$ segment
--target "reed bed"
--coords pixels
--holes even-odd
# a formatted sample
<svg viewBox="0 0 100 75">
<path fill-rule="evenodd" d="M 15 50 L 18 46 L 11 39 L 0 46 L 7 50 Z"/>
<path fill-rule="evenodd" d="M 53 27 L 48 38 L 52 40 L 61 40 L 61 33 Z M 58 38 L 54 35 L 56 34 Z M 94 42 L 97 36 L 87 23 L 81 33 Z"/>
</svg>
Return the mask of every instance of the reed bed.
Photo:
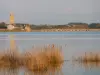
<svg viewBox="0 0 100 75">
<path fill-rule="evenodd" d="M 75 58 L 76 61 L 85 62 L 100 62 L 100 57 L 99 53 L 91 53 L 93 52 L 88 53 L 84 52 L 86 53 L 84 55 L 79 57 L 76 59 Z"/>
<path fill-rule="evenodd" d="M 51 69 L 54 69 L 61 68 L 61 67 L 63 63 L 63 55 L 61 49 L 62 48 L 59 48 L 53 44 L 53 45 L 46 46 L 42 47 L 39 47 L 35 49 L 36 48 L 32 48 L 32 50 L 30 51 L 28 51 L 22 54 L 15 52 L 18 50 L 7 50 L 6 53 L 4 51 L 0 57 L 0 68 L 14 68 L 14 69 L 22 67 L 26 68 L 28 71 L 37 72 L 46 72 Z"/>
<path fill-rule="evenodd" d="M 63 56 L 61 51 L 60 48 L 59 48 L 54 45 L 49 46 L 51 45 L 47 46 L 46 46 L 37 50 L 38 51 L 35 50 L 31 52 L 26 52 L 25 57 L 25 65 L 27 68 L 28 69 L 35 72 L 40 72 L 40 71 L 44 72 L 50 70 L 52 67 L 52 69 L 56 68 L 56 69 L 60 67 L 61 67 L 61 66 L 63 62 Z"/>
<path fill-rule="evenodd" d="M 3 52 L 2 56 L 0 58 L 0 68 L 9 68 L 7 67 L 12 68 L 19 68 L 20 66 L 20 62 L 19 64 L 20 60 L 20 58 L 21 57 L 17 56 L 16 52 L 8 50 L 7 53 L 5 53 Z"/>
<path fill-rule="evenodd" d="M 99 53 L 95 53 L 91 52 L 87 53 L 85 51 L 84 55 L 74 59 L 75 62 L 73 63 L 77 63 L 79 66 L 79 64 L 87 69 L 90 68 L 88 69 L 95 67 L 100 67 L 100 57 Z"/>
</svg>

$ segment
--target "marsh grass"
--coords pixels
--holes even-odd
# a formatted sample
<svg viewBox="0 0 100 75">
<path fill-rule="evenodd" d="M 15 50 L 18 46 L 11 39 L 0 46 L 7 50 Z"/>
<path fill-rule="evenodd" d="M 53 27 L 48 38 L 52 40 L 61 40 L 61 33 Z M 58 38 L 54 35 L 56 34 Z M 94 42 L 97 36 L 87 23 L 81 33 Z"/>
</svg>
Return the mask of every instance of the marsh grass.
<svg viewBox="0 0 100 75">
<path fill-rule="evenodd" d="M 63 63 L 62 60 L 63 62 L 63 55 L 61 51 L 61 49 L 54 45 L 48 45 L 50 46 L 45 46 L 41 48 L 41 47 L 34 49 L 34 48 L 30 51 L 26 52 L 22 54 L 16 52 L 16 50 L 7 50 L 5 53 L 4 51 L 0 57 L 0 68 L 5 68 L 16 69 L 22 67 L 26 68 L 26 69 L 35 73 L 42 72 L 42 73 L 52 70 L 50 69 L 54 70 L 60 68 L 61 68 L 61 67 Z"/>
<path fill-rule="evenodd" d="M 86 51 L 84 56 L 80 56 L 82 57 L 80 58 L 82 62 L 100 62 L 100 58 L 99 53 L 91 53 L 93 52 L 87 53 L 86 54 Z"/>
<path fill-rule="evenodd" d="M 3 68 L 1 67 L 6 68 L 13 68 L 11 69 L 19 68 L 20 67 L 19 63 L 20 59 L 19 55 L 18 57 L 15 50 L 15 52 L 13 51 L 7 50 L 7 53 L 3 53 L 3 54 L 0 58 L 0 67 Z M 8 53 L 8 51 L 9 51 L 9 52 Z"/>
<path fill-rule="evenodd" d="M 60 69 L 60 65 L 61 66 L 63 62 L 62 63 L 63 59 L 63 56 L 61 51 L 59 47 L 58 49 L 55 45 L 50 45 L 52 46 L 46 46 L 42 48 L 41 48 L 38 50 L 34 50 L 31 52 L 26 52 L 25 57 L 25 63 L 26 61 L 25 65 L 27 68 L 28 69 L 34 72 L 45 72 L 51 69 L 55 69 L 59 67 Z"/>
<path fill-rule="evenodd" d="M 96 64 L 100 63 L 100 58 L 99 53 L 91 53 L 93 52 L 88 53 L 84 52 L 86 53 L 82 56 L 78 57 L 75 61 L 77 61 L 81 63 L 88 64 Z"/>
<path fill-rule="evenodd" d="M 76 58 L 74 63 L 78 64 L 79 66 L 79 64 L 87 69 L 90 69 L 94 67 L 100 67 L 100 58 L 99 53 L 92 53 L 94 52 L 86 53 L 86 51 L 84 55 L 77 58 Z"/>
</svg>

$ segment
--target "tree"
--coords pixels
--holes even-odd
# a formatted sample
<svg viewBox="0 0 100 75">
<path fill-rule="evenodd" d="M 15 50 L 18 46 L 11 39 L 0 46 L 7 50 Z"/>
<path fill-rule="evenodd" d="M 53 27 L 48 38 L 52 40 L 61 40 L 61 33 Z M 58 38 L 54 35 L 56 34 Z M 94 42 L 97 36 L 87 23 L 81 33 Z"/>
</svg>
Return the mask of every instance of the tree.
<svg viewBox="0 0 100 75">
<path fill-rule="evenodd" d="M 0 25 L 0 29 L 7 29 L 7 27 L 5 22 L 1 22 Z"/>
</svg>

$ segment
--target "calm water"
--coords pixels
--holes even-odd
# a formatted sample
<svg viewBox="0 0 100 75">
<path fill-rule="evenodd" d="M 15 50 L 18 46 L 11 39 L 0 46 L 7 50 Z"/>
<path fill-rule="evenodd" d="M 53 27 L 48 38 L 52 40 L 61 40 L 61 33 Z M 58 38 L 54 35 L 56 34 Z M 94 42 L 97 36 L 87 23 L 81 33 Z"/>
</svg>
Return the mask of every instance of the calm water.
<svg viewBox="0 0 100 75">
<path fill-rule="evenodd" d="M 97 74 L 95 75 L 100 75 L 100 69 L 99 65 L 98 67 L 92 65 L 91 67 L 87 67 L 81 64 L 75 63 L 74 63 L 71 61 L 73 56 L 76 57 L 80 56 L 81 55 L 85 53 L 83 52 L 93 52 L 97 53 L 100 52 L 100 32 L 34 32 L 26 33 L 22 32 L 24 33 L 0 33 L 0 50 L 3 50 L 9 48 L 9 42 L 10 44 L 9 37 L 8 35 L 13 34 L 15 36 L 14 40 L 16 40 L 16 44 L 20 51 L 21 52 L 31 49 L 33 48 L 31 47 L 42 46 L 49 44 L 56 44 L 58 46 L 62 46 L 62 50 L 64 55 L 64 59 L 67 60 L 71 60 L 69 61 L 64 62 L 64 64 L 62 70 L 63 75 L 93 75 Z M 17 70 L 19 71 L 14 73 L 16 73 L 16 75 L 24 75 L 24 73 L 23 69 L 19 69 L 21 70 Z M 0 72 L 0 75 L 5 75 L 4 73 L 5 71 L 4 70 Z M 11 74 L 13 75 L 13 73 Z"/>
</svg>

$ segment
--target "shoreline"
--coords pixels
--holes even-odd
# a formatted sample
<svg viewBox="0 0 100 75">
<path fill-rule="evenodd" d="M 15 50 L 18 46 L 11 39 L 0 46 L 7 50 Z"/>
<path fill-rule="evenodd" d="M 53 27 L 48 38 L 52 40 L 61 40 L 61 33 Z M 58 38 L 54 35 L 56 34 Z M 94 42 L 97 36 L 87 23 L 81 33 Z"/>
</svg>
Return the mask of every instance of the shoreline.
<svg viewBox="0 0 100 75">
<path fill-rule="evenodd" d="M 29 32 L 78 32 L 82 31 L 86 32 L 95 31 L 99 32 L 100 30 L 100 29 L 33 29 Z M 26 32 L 28 31 L 22 30 L 0 30 L 0 32 Z"/>
<path fill-rule="evenodd" d="M 75 32 L 78 31 L 76 32 L 85 31 L 85 32 L 92 31 L 100 31 L 100 29 L 41 29 L 39 30 L 32 30 L 32 32 Z"/>
</svg>

